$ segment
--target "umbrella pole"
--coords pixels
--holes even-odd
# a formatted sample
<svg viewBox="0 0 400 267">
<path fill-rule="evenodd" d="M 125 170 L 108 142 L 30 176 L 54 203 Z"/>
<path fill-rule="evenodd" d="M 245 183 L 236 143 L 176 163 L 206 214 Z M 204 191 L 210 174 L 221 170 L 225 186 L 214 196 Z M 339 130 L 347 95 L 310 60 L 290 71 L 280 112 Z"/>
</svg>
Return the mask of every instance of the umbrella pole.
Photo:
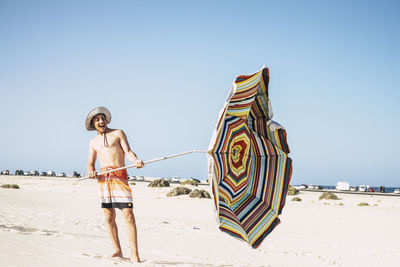
<svg viewBox="0 0 400 267">
<path fill-rule="evenodd" d="M 206 153 L 209 151 L 205 150 L 190 150 L 192 151 L 188 151 L 170 155 L 158 158 L 157 158 L 147 161 L 144 162 L 144 165 L 151 163 L 157 162 L 163 160 L 176 157 L 185 155 L 193 153 Z M 126 169 L 134 167 L 136 167 L 136 164 L 131 164 L 133 165 L 130 165 L 122 167 L 107 171 L 98 173 L 97 176 L 102 175 L 110 173 L 117 171 Z M 86 176 L 79 179 L 77 180 L 80 181 L 91 178 L 88 176 Z"/>
</svg>

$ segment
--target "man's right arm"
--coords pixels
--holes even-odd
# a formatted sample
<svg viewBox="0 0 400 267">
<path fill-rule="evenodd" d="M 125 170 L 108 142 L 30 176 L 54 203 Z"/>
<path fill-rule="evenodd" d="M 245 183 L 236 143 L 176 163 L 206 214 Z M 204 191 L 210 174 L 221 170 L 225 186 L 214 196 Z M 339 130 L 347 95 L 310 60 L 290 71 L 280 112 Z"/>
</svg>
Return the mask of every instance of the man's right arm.
<svg viewBox="0 0 400 267">
<path fill-rule="evenodd" d="M 90 178 L 95 178 L 97 175 L 95 168 L 96 156 L 97 158 L 97 152 L 94 150 L 93 143 L 91 140 L 89 147 L 89 151 L 88 168 L 88 174 Z"/>
</svg>

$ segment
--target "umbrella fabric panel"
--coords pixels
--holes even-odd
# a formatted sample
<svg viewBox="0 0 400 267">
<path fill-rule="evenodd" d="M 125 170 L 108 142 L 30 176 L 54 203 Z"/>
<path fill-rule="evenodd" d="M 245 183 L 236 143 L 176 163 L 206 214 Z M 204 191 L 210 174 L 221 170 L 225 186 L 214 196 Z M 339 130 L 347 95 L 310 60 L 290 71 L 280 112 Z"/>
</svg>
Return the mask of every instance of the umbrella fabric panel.
<svg viewBox="0 0 400 267">
<path fill-rule="evenodd" d="M 291 152 L 290 151 L 286 141 L 286 132 L 282 126 L 278 123 L 274 121 L 270 120 L 270 118 L 264 114 L 266 111 L 262 108 L 266 103 L 261 104 L 259 101 L 255 101 L 253 105 L 247 118 L 248 120 L 248 127 L 259 135 L 267 139 L 272 143 L 277 146 L 287 154 Z"/>
<path fill-rule="evenodd" d="M 278 214 L 279 214 L 285 200 L 285 188 L 287 188 L 289 182 L 288 175 L 285 168 L 286 160 L 275 157 L 256 157 L 251 167 L 250 175 L 246 195 L 253 197 L 253 201 L 256 200 L 259 202 L 250 203 L 248 198 L 243 195 L 234 202 L 228 202 L 225 197 L 224 200 L 230 204 L 233 212 L 238 216 L 241 221 L 245 220 L 245 217 L 249 215 L 253 209 L 254 209 L 259 205 L 263 204 L 267 205 Z M 220 186 L 219 194 L 225 195 L 226 186 Z M 274 173 L 268 175 L 268 171 Z M 268 170 L 273 169 L 273 172 Z M 268 176 L 268 179 L 263 178 Z"/>
<path fill-rule="evenodd" d="M 251 203 L 249 206 L 253 208 L 244 209 L 238 217 L 241 223 L 241 225 L 245 231 L 247 235 L 249 240 L 251 240 L 257 236 L 262 236 L 263 232 L 267 231 L 270 226 L 277 216 L 278 215 L 275 210 L 261 200 L 253 196 L 249 195 L 247 202 Z"/>
<path fill-rule="evenodd" d="M 255 151 L 253 157 L 257 159 L 254 161 L 258 164 L 255 166 L 256 172 L 254 178 L 251 183 L 255 183 L 260 180 L 265 182 L 267 186 L 261 188 L 256 185 L 251 184 L 250 186 L 253 190 L 253 194 L 261 198 L 262 198 L 259 194 L 268 194 L 275 191 L 276 182 L 286 181 L 288 177 L 285 173 L 285 167 L 287 163 L 287 156 L 277 147 L 272 144 L 267 140 L 253 133 L 252 138 L 253 143 L 252 147 Z M 266 158 L 264 159 L 258 159 L 259 158 Z M 279 187 L 279 192 L 281 191 Z"/>
<path fill-rule="evenodd" d="M 248 242 L 247 234 L 246 234 L 245 230 L 241 227 L 241 223 L 240 222 L 237 218 L 235 214 L 231 211 L 229 207 L 225 202 L 221 202 L 221 204 L 219 212 L 219 222 L 220 224 L 219 229 L 235 237 L 243 240 Z"/>
<path fill-rule="evenodd" d="M 255 97 L 254 104 L 258 106 L 258 108 L 264 112 L 258 113 L 267 120 L 272 119 L 273 113 L 272 108 L 269 102 L 268 95 L 269 73 L 268 67 L 252 75 L 242 75 L 237 77 L 234 84 L 238 89 L 234 94 L 235 98 L 231 97 L 234 99 L 240 98 L 236 95 L 246 95 L 241 91 L 248 91 L 253 93 L 252 96 Z M 257 91 L 254 95 L 253 90 L 256 85 Z"/>
<path fill-rule="evenodd" d="M 266 129 L 267 135 L 266 133 L 266 138 L 272 143 L 280 148 L 285 154 L 289 154 L 290 152 L 289 145 L 288 147 L 287 140 L 286 131 L 280 124 L 272 120 L 268 122 L 268 126 Z"/>
<path fill-rule="evenodd" d="M 222 180 L 219 180 L 219 184 L 223 181 L 227 183 L 227 186 L 233 190 L 227 189 L 227 191 L 231 191 L 233 199 L 235 193 L 243 189 L 249 175 L 247 166 L 250 164 L 251 158 L 249 157 L 250 151 L 251 133 L 242 120 L 235 117 L 230 117 L 225 120 L 224 128 L 222 127 L 221 133 L 216 141 L 216 145 L 214 158 L 216 161 L 216 168 L 218 168 L 219 177 L 222 177 Z"/>
<path fill-rule="evenodd" d="M 258 205 L 256 210 L 250 212 L 244 213 L 248 210 L 243 210 L 243 214 L 245 214 L 247 220 L 242 221 L 229 207 L 226 203 L 222 202 L 220 204 L 220 228 L 221 230 L 246 241 L 255 248 L 260 244 L 261 240 L 267 236 L 276 226 L 280 221 L 277 216 L 278 215 L 273 209 L 269 208 L 267 204 Z M 261 201 L 250 196 L 246 201 L 255 204 Z"/>
</svg>

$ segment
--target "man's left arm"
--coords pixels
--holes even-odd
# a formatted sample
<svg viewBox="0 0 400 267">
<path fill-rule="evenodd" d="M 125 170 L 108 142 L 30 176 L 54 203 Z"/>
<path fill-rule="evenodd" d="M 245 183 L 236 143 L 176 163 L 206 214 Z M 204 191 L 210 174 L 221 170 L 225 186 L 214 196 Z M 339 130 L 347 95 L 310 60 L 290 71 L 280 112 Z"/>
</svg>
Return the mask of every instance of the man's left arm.
<svg viewBox="0 0 400 267">
<path fill-rule="evenodd" d="M 117 130 L 119 131 L 120 143 L 123 150 L 129 160 L 136 165 L 136 168 L 142 168 L 144 165 L 142 160 L 138 159 L 136 155 L 130 148 L 127 138 L 125 134 L 122 130 Z"/>
</svg>

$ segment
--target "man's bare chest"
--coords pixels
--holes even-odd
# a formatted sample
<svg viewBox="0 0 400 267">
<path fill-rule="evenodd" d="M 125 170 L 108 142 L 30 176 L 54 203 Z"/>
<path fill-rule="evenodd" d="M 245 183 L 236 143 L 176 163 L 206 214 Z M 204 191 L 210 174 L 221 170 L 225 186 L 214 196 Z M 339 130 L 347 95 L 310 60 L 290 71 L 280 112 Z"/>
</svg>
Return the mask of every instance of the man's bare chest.
<svg viewBox="0 0 400 267">
<path fill-rule="evenodd" d="M 94 150 L 99 153 L 100 152 L 111 149 L 114 149 L 120 147 L 120 145 L 119 138 L 116 137 L 109 134 L 105 135 L 107 136 L 102 135 L 97 136 L 95 140 L 94 141 Z"/>
</svg>

